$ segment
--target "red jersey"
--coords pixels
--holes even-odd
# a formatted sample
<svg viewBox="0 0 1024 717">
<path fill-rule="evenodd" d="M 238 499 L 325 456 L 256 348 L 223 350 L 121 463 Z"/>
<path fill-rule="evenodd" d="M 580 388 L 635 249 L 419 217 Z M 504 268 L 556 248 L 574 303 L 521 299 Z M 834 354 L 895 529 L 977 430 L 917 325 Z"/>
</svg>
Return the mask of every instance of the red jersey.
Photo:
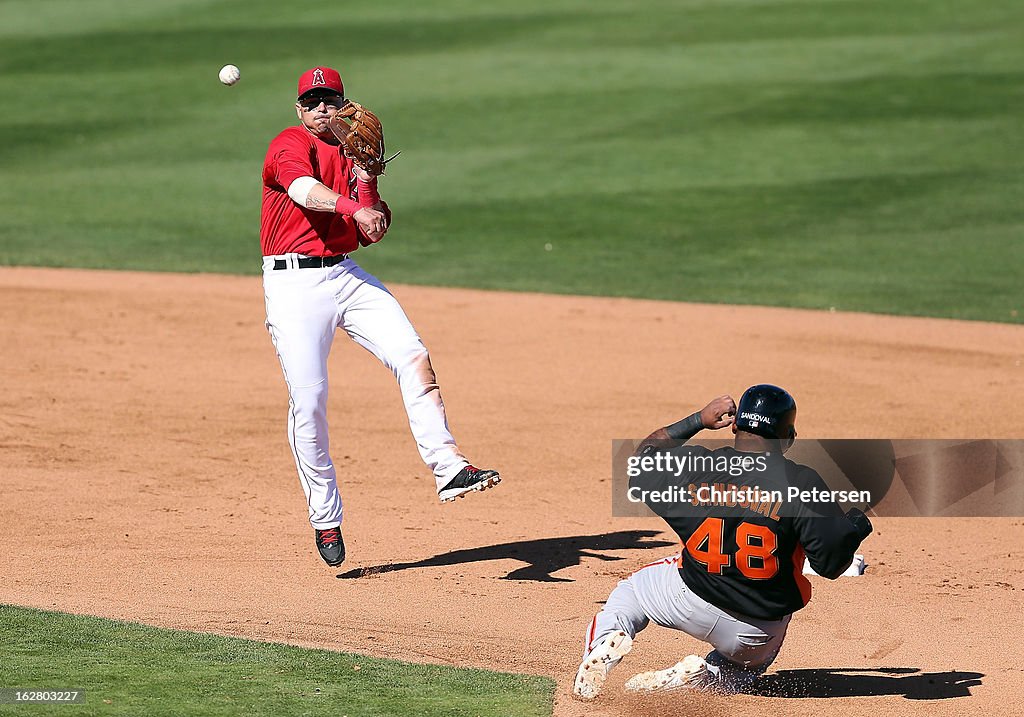
<svg viewBox="0 0 1024 717">
<path fill-rule="evenodd" d="M 357 225 L 350 215 L 314 211 L 298 205 L 289 197 L 287 190 L 293 180 L 303 176 L 311 176 L 343 197 L 356 199 L 356 179 L 351 170 L 353 162 L 343 156 L 338 146 L 322 141 L 301 126 L 293 126 L 284 130 L 271 141 L 264 163 L 261 217 L 261 243 L 263 256 L 296 253 L 311 256 L 333 256 L 355 251 L 359 246 Z"/>
</svg>

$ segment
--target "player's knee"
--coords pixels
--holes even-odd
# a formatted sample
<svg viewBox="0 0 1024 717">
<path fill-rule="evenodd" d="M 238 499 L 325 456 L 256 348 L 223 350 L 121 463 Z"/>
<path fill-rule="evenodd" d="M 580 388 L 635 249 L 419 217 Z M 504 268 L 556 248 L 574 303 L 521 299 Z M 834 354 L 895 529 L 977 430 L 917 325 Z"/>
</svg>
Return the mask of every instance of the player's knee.
<svg viewBox="0 0 1024 717">
<path fill-rule="evenodd" d="M 297 423 L 302 424 L 314 422 L 326 413 L 327 382 L 323 381 L 312 386 L 292 387 L 291 394 L 292 411 Z"/>
<path fill-rule="evenodd" d="M 437 379 L 431 364 L 428 352 L 421 344 L 418 349 L 414 349 L 408 354 L 404 363 L 402 381 L 409 381 L 421 390 L 437 389 Z"/>
<path fill-rule="evenodd" d="M 407 365 L 417 367 L 425 366 L 430 367 L 430 361 L 429 354 L 425 346 L 420 341 L 415 341 L 404 348 L 404 363 Z"/>
</svg>

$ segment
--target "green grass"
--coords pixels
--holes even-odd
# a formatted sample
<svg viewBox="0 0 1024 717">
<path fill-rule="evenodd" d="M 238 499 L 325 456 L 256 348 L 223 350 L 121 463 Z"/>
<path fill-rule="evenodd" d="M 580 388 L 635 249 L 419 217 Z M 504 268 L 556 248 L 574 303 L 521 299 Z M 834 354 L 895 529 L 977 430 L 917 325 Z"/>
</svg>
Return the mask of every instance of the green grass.
<svg viewBox="0 0 1024 717">
<path fill-rule="evenodd" d="M 0 0 L 0 263 L 254 273 L 258 271 L 259 174 L 267 142 L 295 118 L 291 105 L 297 74 L 318 61 L 339 67 L 350 94 L 382 115 L 392 149 L 403 149 L 381 188 L 395 211 L 395 228 L 384 243 L 359 255 L 360 262 L 387 281 L 703 301 L 785 305 L 1021 322 L 1024 252 L 1024 5 L 1017 0 L 654 0 L 640 6 L 609 0 L 521 0 L 499 3 L 441 0 L 326 5 L 306 10 L 267 0 Z M 229 90 L 215 75 L 226 61 L 240 65 L 243 81 Z"/>
<path fill-rule="evenodd" d="M 342 653 L 180 631 L 163 630 L 129 623 L 0 605 L 0 687 L 46 689 L 85 689 L 85 706 L 0 706 L 0 713 L 32 715 L 47 713 L 113 715 L 271 715 L 402 716 L 466 716 L 551 715 L 554 682 L 548 679 L 448 667 L 415 665 Z"/>
</svg>

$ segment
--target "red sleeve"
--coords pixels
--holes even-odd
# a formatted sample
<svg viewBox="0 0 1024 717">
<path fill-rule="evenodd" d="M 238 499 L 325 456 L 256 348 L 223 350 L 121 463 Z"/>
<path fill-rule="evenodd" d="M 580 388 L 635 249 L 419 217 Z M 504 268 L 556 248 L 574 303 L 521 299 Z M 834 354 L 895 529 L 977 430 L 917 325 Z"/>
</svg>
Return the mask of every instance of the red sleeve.
<svg viewBox="0 0 1024 717">
<path fill-rule="evenodd" d="M 357 191 L 358 200 L 360 205 L 366 207 L 372 207 L 380 201 L 381 201 L 377 186 L 377 179 L 375 178 L 368 182 L 357 178 Z"/>
<path fill-rule="evenodd" d="M 311 158 L 313 150 L 313 144 L 301 135 L 286 130 L 276 137 L 270 144 L 264 169 L 264 177 L 265 183 L 272 182 L 285 191 L 295 179 L 304 176 L 315 176 Z"/>
</svg>

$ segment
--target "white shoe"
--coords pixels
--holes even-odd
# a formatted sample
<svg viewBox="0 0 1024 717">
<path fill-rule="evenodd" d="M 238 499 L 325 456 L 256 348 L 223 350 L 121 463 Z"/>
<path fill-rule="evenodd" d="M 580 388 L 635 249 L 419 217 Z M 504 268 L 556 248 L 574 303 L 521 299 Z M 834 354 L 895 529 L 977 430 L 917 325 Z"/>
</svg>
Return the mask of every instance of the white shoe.
<svg viewBox="0 0 1024 717">
<path fill-rule="evenodd" d="M 637 674 L 628 680 L 625 685 L 625 690 L 631 692 L 650 692 L 667 691 L 679 689 L 691 689 L 703 691 L 713 688 L 715 681 L 715 677 L 708 669 L 708 665 L 704 659 L 696 655 L 689 655 L 680 662 L 668 668 L 662 670 Z"/>
<path fill-rule="evenodd" d="M 471 465 L 467 465 L 442 488 L 437 493 L 441 503 L 451 502 L 460 497 L 464 497 L 467 493 L 475 491 L 482 491 L 494 486 L 502 481 L 497 471 L 489 469 L 479 469 Z"/>
<path fill-rule="evenodd" d="M 574 684 L 573 692 L 575 696 L 587 700 L 594 699 L 599 693 L 607 677 L 608 672 L 632 649 L 632 639 L 624 631 L 616 631 L 602 639 L 590 652 L 583 661 L 578 669 Z"/>
</svg>

